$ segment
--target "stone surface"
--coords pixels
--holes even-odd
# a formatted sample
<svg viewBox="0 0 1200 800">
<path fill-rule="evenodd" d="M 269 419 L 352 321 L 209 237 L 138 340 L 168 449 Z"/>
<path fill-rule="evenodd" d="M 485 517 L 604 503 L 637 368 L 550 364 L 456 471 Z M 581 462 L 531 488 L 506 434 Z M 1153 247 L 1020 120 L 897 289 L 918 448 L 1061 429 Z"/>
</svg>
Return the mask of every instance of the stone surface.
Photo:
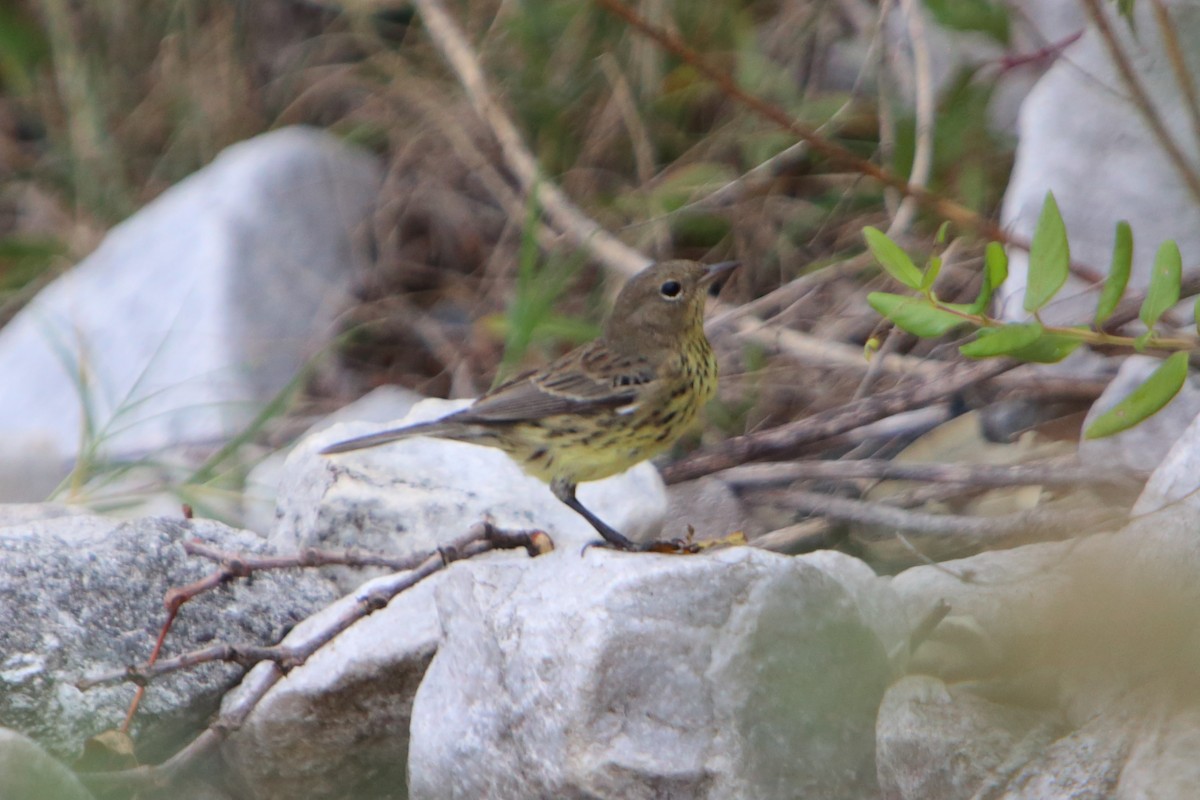
<svg viewBox="0 0 1200 800">
<path fill-rule="evenodd" d="M 881 782 L 896 797 L 940 798 L 982 796 L 1012 800 L 1060 800 L 1196 796 L 1200 773 L 1190 755 L 1200 735 L 1200 702 L 1195 691 L 1195 676 L 1200 669 L 1200 590 L 1194 578 L 1200 567 L 1196 512 L 1189 507 L 1175 507 L 1137 518 L 1118 533 L 989 553 L 935 567 L 916 567 L 898 575 L 889 582 L 911 619 L 942 599 L 973 626 L 952 625 L 950 637 L 935 632 L 933 644 L 963 650 L 943 669 L 926 659 L 923 668 L 956 682 L 947 688 L 932 678 L 923 679 L 924 692 L 892 689 L 879 712 Z M 955 736 L 972 756 L 970 769 L 938 776 Z M 1045 722 L 1024 726 L 1021 720 L 1035 711 Z"/>
<path fill-rule="evenodd" d="M 70 770 L 50 756 L 32 740 L 12 730 L 0 727 L 0 798 L 7 800 L 95 800 Z"/>
<path fill-rule="evenodd" d="M 1132 510 L 1134 516 L 1146 515 L 1171 506 L 1182 505 L 1200 512 L 1200 408 L 1197 413 L 1183 428 L 1183 414 L 1177 413 L 1171 416 L 1171 421 L 1176 424 L 1174 440 L 1167 441 L 1165 434 L 1159 438 L 1159 443 L 1170 444 L 1170 448 L 1157 464 Z M 1180 392 L 1194 398 L 1198 393 L 1190 380 Z"/>
<path fill-rule="evenodd" d="M 184 554 L 180 541 L 195 538 L 235 552 L 266 552 L 261 538 L 206 520 L 146 519 L 125 523 L 101 517 L 78 515 L 0 526 L 0 724 L 29 735 L 60 758 L 77 756 L 85 739 L 121 723 L 131 696 L 129 684 L 113 684 L 82 691 L 75 686 L 77 679 L 146 660 L 164 619 L 163 598 L 167 590 L 196 580 L 214 570 L 211 562 Z M 172 627 L 164 657 L 220 641 L 274 643 L 296 622 L 337 597 L 328 581 L 313 571 L 302 573 L 271 572 L 206 594 L 186 604 Z M 151 744 L 144 756 L 150 760 L 196 731 L 240 673 L 236 666 L 210 665 L 156 680 L 143 700 L 132 732 Z"/>
<path fill-rule="evenodd" d="M 413 798 L 544 797 L 698 798 L 877 797 L 872 754 L 875 711 L 890 672 L 882 643 L 862 621 L 858 604 L 837 579 L 811 561 L 740 548 L 694 557 L 563 551 L 528 562 L 502 561 L 456 565 L 437 589 L 437 605 L 445 637 L 417 694 L 413 710 L 408 786 Z"/>
<path fill-rule="evenodd" d="M 255 800 L 288 800 L 299 797 L 326 798 L 391 798 L 407 796 L 404 790 L 413 697 L 441 638 L 432 592 L 446 573 L 440 573 L 395 597 L 386 607 L 355 623 L 275 686 L 261 699 L 240 730 L 222 746 L 223 758 Z M 358 601 L 358 595 L 371 589 L 370 583 L 300 624 L 284 640 L 289 646 L 302 642 Z M 237 699 L 240 689 L 231 694 L 230 701 Z"/>
<path fill-rule="evenodd" d="M 1192 380 L 1187 380 L 1180 391 L 1163 409 L 1132 428 L 1110 437 L 1080 440 L 1079 457 L 1086 463 L 1120 466 L 1144 475 L 1153 472 L 1174 448 L 1176 460 L 1187 457 L 1177 446 L 1181 439 L 1181 432 L 1188 428 L 1200 413 L 1200 387 Z M 1163 363 L 1159 359 L 1135 355 L 1125 359 L 1116 375 L 1090 409 L 1084 421 L 1083 429 L 1126 397 L 1146 380 Z M 1158 486 L 1165 486 L 1167 479 L 1165 474 L 1159 478 Z"/>
<path fill-rule="evenodd" d="M 973 797 L 986 780 L 1016 755 L 1023 753 L 1026 760 L 1034 754 L 1025 750 L 1028 741 L 1044 744 L 1050 737 L 1052 714 L 998 704 L 945 684 L 930 676 L 914 675 L 902 679 L 888 688 L 878 715 L 876 757 L 881 796 L 887 800 L 954 800 Z"/>
<path fill-rule="evenodd" d="M 347 302 L 359 259 L 354 237 L 376 195 L 379 171 L 375 160 L 314 129 L 285 128 L 227 148 L 211 165 L 177 185 L 110 232 L 97 251 L 45 289 L 0 332 L 0 374 L 23 376 L 0 393 L 0 463 L 16 462 L 38 479 L 0 485 L 0 498 L 38 500 L 64 476 L 80 447 L 85 408 L 102 455 L 137 459 L 183 443 L 210 445 L 238 432 L 289 383 L 326 340 L 338 313 Z"/>
<path fill-rule="evenodd" d="M 284 478 L 284 465 L 291 451 L 290 447 L 270 454 L 259 462 L 247 475 L 242 495 L 242 513 L 240 525 L 266 536 L 275 525 L 279 490 Z M 422 397 L 418 393 L 396 386 L 381 386 L 353 402 L 324 417 L 305 432 L 300 439 L 344 422 L 373 422 L 381 425 L 405 416 Z"/>
<path fill-rule="evenodd" d="M 501 527 L 518 529 L 539 528 L 550 534 L 557 548 L 577 552 L 585 544 L 600 539 L 588 523 L 554 497 L 545 483 L 526 474 L 503 453 L 492 448 L 422 437 L 330 457 L 316 454 L 322 446 L 382 428 L 378 425 L 345 424 L 326 429 L 300 443 L 288 458 L 279 495 L 277 520 L 269 541 L 284 550 L 310 546 L 337 548 L 353 547 L 400 554 L 432 551 L 441 543 L 457 537 L 487 514 Z M 662 522 L 667 499 L 661 478 L 653 466 L 645 462 L 609 479 L 580 485 L 577 496 L 585 506 L 632 539 L 654 538 Z M 436 418 L 466 405 L 465 401 L 428 400 L 418 404 L 408 416 L 390 426 Z M 362 581 L 363 572 L 334 571 L 346 592 Z"/>
<path fill-rule="evenodd" d="M 667 539 L 687 538 L 690 526 L 694 529 L 696 540 L 719 539 L 741 530 L 749 539 L 757 533 L 757 529 L 747 530 L 751 521 L 736 493 L 728 484 L 716 478 L 707 477 L 667 487 L 668 505 L 660 537 Z"/>
<path fill-rule="evenodd" d="M 1200 206 L 1134 106 L 1099 33 L 1090 25 L 1028 94 L 1020 111 L 1018 153 L 1002 208 L 1002 225 L 1018 238 L 1031 239 L 1047 191 L 1052 189 L 1068 229 L 1072 259 L 1102 274 L 1109 266 L 1116 222 L 1126 219 L 1133 227 L 1135 247 L 1130 291 L 1146 287 L 1156 249 L 1168 238 L 1178 242 L 1186 266 L 1200 258 Z M 1188 112 L 1150 3 L 1136 3 L 1136 33 L 1106 4 L 1112 27 L 1162 121 L 1193 165 L 1200 162 Z M 1194 81 L 1200 79 L 1200 7 L 1191 2 L 1167 2 L 1167 8 Z M 1040 314 L 1045 322 L 1086 322 L 1093 316 L 1099 287 L 1069 300 L 1087 285 L 1073 277 L 1055 302 Z M 1009 277 L 999 293 L 999 309 L 1007 319 L 1024 319 L 1022 304 L 1028 269 L 1027 253 L 1011 247 Z"/>
</svg>

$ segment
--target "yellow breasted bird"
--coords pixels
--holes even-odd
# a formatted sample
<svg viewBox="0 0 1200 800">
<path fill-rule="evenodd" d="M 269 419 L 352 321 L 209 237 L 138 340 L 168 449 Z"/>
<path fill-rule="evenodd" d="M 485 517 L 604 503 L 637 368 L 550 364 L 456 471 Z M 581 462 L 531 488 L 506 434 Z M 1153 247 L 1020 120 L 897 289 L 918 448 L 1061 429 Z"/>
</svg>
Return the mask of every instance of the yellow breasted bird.
<svg viewBox="0 0 1200 800">
<path fill-rule="evenodd" d="M 594 515 L 576 499 L 576 484 L 612 476 L 667 449 L 693 422 L 717 389 L 717 362 L 702 327 L 706 293 L 719 291 L 721 281 L 738 265 L 735 261 L 706 266 L 692 261 L 677 260 L 654 264 L 630 279 L 618 295 L 601 337 L 570 352 L 543 367 L 519 375 L 484 394 L 470 406 L 444 418 L 357 437 L 324 448 L 321 453 L 332 454 L 373 447 L 414 436 L 428 436 L 499 448 L 529 473 L 549 483 L 555 496 L 590 522 L 611 547 L 624 550 L 685 550 L 679 542 L 637 545 Z"/>
</svg>

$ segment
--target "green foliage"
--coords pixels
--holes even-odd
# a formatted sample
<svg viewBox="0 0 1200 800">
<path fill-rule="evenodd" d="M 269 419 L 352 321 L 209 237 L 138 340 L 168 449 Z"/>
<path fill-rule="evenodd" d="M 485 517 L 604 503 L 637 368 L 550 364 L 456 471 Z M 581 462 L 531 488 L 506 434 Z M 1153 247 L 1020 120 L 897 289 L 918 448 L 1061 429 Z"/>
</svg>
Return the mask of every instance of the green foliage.
<svg viewBox="0 0 1200 800">
<path fill-rule="evenodd" d="M 1174 241 L 1160 245 L 1139 317 L 1148 330 L 1137 338 L 1107 333 L 1099 327 L 1111 318 L 1125 292 L 1132 266 L 1133 234 L 1126 222 L 1117 225 L 1110 275 L 1100 296 L 1092 327 L 1057 327 L 1044 324 L 1036 314 L 1057 296 L 1069 275 L 1070 259 L 1067 232 L 1053 195 L 1048 193 L 1030 247 L 1025 307 L 1035 318 L 1029 323 L 1006 323 L 985 314 L 993 293 L 1008 277 L 1007 257 L 1000 243 L 987 244 L 980 292 L 974 304 L 958 304 L 941 301 L 933 288 L 942 260 L 934 254 L 923 269 L 916 266 L 910 256 L 881 232 L 868 226 L 862 233 L 870 251 L 889 276 L 917 294 L 907 295 L 873 292 L 867 297 L 871 307 L 904 331 L 926 338 L 938 337 L 964 325 L 974 327 L 975 339 L 960 346 L 960 353 L 971 358 L 1007 357 L 1026 362 L 1057 363 L 1085 343 L 1141 351 L 1147 349 L 1174 351 L 1152 376 L 1117 406 L 1090 425 L 1085 436 L 1095 438 L 1113 434 L 1134 425 L 1161 409 L 1178 391 L 1187 375 L 1188 356 L 1200 343 L 1196 339 L 1170 338 L 1159 335 L 1154 329 L 1163 314 L 1180 300 L 1182 257 Z M 1200 319 L 1200 300 L 1196 310 Z"/>
<path fill-rule="evenodd" d="M 1131 272 L 1133 248 L 1132 230 L 1128 222 L 1121 220 L 1117 225 L 1110 269 L 1097 308 L 1094 323 L 1098 328 L 1111 317 L 1126 289 Z"/>
<path fill-rule="evenodd" d="M 1025 290 L 1024 309 L 1031 313 L 1039 311 L 1055 296 L 1065 283 L 1069 274 L 1070 260 L 1066 228 L 1052 193 L 1048 193 L 1035 230 L 1029 253 L 1028 283 Z"/>
<path fill-rule="evenodd" d="M 1008 44 L 1010 35 L 1008 10 L 1004 4 L 987 0 L 924 0 L 924 5 L 942 27 L 955 30 L 982 32 L 989 35 L 1001 44 Z"/>
<path fill-rule="evenodd" d="M 1132 427 L 1160 410 L 1178 393 L 1187 377 L 1188 367 L 1188 353 L 1179 351 L 1166 358 L 1148 379 L 1110 410 L 1096 419 L 1085 431 L 1085 438 L 1094 439 L 1109 436 Z"/>
</svg>

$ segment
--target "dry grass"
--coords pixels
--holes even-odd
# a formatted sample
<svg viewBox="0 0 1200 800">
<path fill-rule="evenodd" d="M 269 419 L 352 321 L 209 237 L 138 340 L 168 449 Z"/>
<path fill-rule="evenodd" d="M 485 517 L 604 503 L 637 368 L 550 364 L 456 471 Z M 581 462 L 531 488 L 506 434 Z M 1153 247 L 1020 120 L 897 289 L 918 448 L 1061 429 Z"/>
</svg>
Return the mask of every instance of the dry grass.
<svg viewBox="0 0 1200 800">
<path fill-rule="evenodd" d="M 346 320 L 349 337 L 339 381 L 312 386 L 313 397 L 341 402 L 375 384 L 400 383 L 433 395 L 469 395 L 491 384 L 513 325 L 528 326 L 529 352 L 509 357 L 521 363 L 541 362 L 593 332 L 614 286 L 583 254 L 564 249 L 542 255 L 536 268 L 562 276 L 563 289 L 532 317 L 511 312 L 523 302 L 516 277 L 523 247 L 530 244 L 526 202 L 503 165 L 494 140 L 473 112 L 416 18 L 403 10 L 371 13 L 368 3 L 302 2 L 298 0 L 72 3 L 62 0 L 21 0 L 0 22 L 35 44 L 0 74 L 0 287 L 0 313 L 11 313 L 46 276 L 85 255 L 105 229 L 211 159 L 227 144 L 275 127 L 301 123 L 321 126 L 379 153 L 387 173 L 374 219 L 375 269 Z M 468 0 L 450 8 L 470 37 L 496 91 L 547 175 L 611 232 L 650 255 L 739 260 L 745 265 L 724 296 L 733 306 L 762 297 L 805 275 L 811 286 L 764 316 L 769 322 L 853 348 L 861 347 L 879 324 L 862 297 L 883 285 L 874 268 L 859 260 L 863 224 L 887 225 L 879 187 L 812 154 L 784 155 L 766 176 L 728 186 L 795 142 L 793 138 L 725 96 L 691 68 L 592 4 L 560 1 L 534 4 Z M 859 88 L 879 82 L 870 63 L 852 86 L 829 68 L 842 41 L 871 34 L 870 5 L 833 3 L 655 2 L 640 6 L 651 22 L 674 32 L 750 90 L 860 155 L 877 154 L 880 138 L 878 99 Z M 862 371 L 806 362 L 777 347 L 722 334 L 723 387 L 700 437 L 706 441 L 775 425 L 843 403 L 860 387 Z M 5 258 L 4 242 L 48 241 L 33 269 Z M 946 269 L 946 293 L 972 291 L 970 262 Z M 981 140 L 970 156 L 994 161 L 1001 175 L 1009 154 Z M 966 158 L 958 153 L 931 184 L 952 189 Z M 927 242 L 938 220 L 918 219 L 914 243 Z M 928 353 L 931 345 L 898 339 L 894 351 Z M 994 204 L 999 185 L 981 194 Z M 896 159 L 908 158 L 902 135 Z"/>
</svg>

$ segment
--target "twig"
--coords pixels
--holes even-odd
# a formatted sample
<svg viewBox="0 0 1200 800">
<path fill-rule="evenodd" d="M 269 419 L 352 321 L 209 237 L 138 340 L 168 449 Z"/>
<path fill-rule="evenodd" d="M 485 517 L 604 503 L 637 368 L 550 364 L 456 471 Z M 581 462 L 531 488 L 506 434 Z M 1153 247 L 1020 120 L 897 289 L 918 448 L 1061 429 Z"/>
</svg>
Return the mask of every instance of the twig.
<svg viewBox="0 0 1200 800">
<path fill-rule="evenodd" d="M 462 32 L 445 10 L 440 0 L 413 0 L 432 41 L 455 72 L 473 108 L 491 129 L 501 148 L 506 162 L 527 195 L 537 186 L 539 200 L 547 216 L 559 231 L 578 246 L 586 248 L 608 267 L 630 278 L 651 262 L 647 257 L 617 239 L 575 206 L 554 183 L 541 180 L 536 161 L 523 143 L 515 125 L 492 96 L 479 64 Z"/>
<path fill-rule="evenodd" d="M 1196 202 L 1200 202 L 1200 175 L 1184 154 L 1164 124 L 1122 47 L 1099 0 L 1082 0 L 1084 7 L 1104 42 L 1134 105 L 1158 141 L 1161 148 L 1180 174 Z"/>
<path fill-rule="evenodd" d="M 1166 4 L 1161 0 L 1151 0 L 1151 4 L 1162 39 L 1177 82 L 1185 100 L 1185 105 L 1190 118 L 1196 143 L 1200 146 L 1200 100 L 1197 95 L 1197 88 L 1191 72 L 1188 67 L 1175 27 Z"/>
<path fill-rule="evenodd" d="M 834 547 L 837 543 L 834 534 L 837 526 L 825 518 L 812 518 L 756 537 L 748 543 L 750 546 L 775 552 L 796 555 Z M 844 535 L 836 538 L 844 538 Z"/>
<path fill-rule="evenodd" d="M 899 0 L 906 18 L 907 28 L 913 52 L 916 123 L 916 139 L 911 170 L 909 176 L 909 185 L 925 189 L 931 173 L 933 161 L 933 143 L 935 127 L 935 110 L 932 68 L 921 15 L 923 11 L 914 0 Z M 916 213 L 917 198 L 910 194 L 900 205 L 887 231 L 890 236 L 894 236 L 908 229 Z"/>
<path fill-rule="evenodd" d="M 730 75 L 712 66 L 676 34 L 653 25 L 620 0 L 595 0 L 598 4 L 681 59 L 703 76 L 714 83 L 724 94 L 780 126 L 808 144 L 815 151 L 837 163 L 899 191 L 943 217 L 965 228 L 977 231 L 985 237 L 1024 247 L 996 224 L 956 202 L 935 194 L 921 187 L 910 185 L 908 181 L 892 172 L 858 156 L 844 147 L 819 135 L 812 129 L 798 122 L 782 109 L 742 89 Z"/>
<path fill-rule="evenodd" d="M 217 646 L 160 662 L 147 670 L 131 667 L 80 682 L 85 688 L 120 679 L 140 683 L 165 672 L 215 660 L 231 660 L 237 663 L 247 663 L 261 656 L 267 666 L 250 673 L 243 682 L 241 692 L 214 723 L 180 751 L 161 764 L 113 772 L 84 773 L 79 776 L 92 789 L 102 792 L 117 789 L 138 791 L 165 786 L 244 724 L 250 713 L 267 693 L 289 670 L 305 662 L 311 655 L 365 616 L 386 606 L 393 597 L 456 561 L 498 548 L 525 548 L 532 556 L 548 552 L 553 546 L 544 532 L 506 532 L 485 522 L 476 525 L 452 544 L 424 557 L 414 569 L 376 580 L 339 614 L 315 629 L 297 629 L 277 647 L 262 647 L 254 645 Z"/>
<path fill-rule="evenodd" d="M 876 542 L 891 538 L 895 532 L 908 532 L 939 540 L 944 548 L 951 547 L 956 551 L 974 548 L 999 546 L 1031 541 L 1045 541 L 1069 538 L 1116 521 L 1110 510 L 1092 508 L 1079 510 L 1059 511 L 1038 508 L 992 517 L 979 517 L 910 511 L 880 504 L 805 491 L 788 491 L 785 499 L 798 511 L 877 527 L 884 530 L 860 533 L 859 541 Z"/>
<path fill-rule="evenodd" d="M 731 438 L 713 447 L 701 450 L 666 468 L 663 474 L 668 484 L 681 482 L 756 460 L 776 460 L 789 457 L 802 446 L 846 432 L 867 423 L 929 404 L 1013 368 L 1014 362 L 1002 359 L 962 367 L 937 379 L 924 381 L 914 388 L 903 387 L 856 401 L 771 430 Z"/>
<path fill-rule="evenodd" d="M 732 468 L 717 474 L 720 480 L 738 489 L 785 485 L 801 480 L 851 480 L 856 479 L 901 480 L 964 484 L 983 487 L 997 487 L 1027 485 L 1072 486 L 1089 484 L 1124 485 L 1131 482 L 1127 472 L 1116 468 L 1082 466 L 1073 458 L 1051 462 L 1008 465 L 937 463 L 912 463 L 873 459 L 829 461 L 805 461 L 771 464 L 751 464 Z"/>
</svg>

